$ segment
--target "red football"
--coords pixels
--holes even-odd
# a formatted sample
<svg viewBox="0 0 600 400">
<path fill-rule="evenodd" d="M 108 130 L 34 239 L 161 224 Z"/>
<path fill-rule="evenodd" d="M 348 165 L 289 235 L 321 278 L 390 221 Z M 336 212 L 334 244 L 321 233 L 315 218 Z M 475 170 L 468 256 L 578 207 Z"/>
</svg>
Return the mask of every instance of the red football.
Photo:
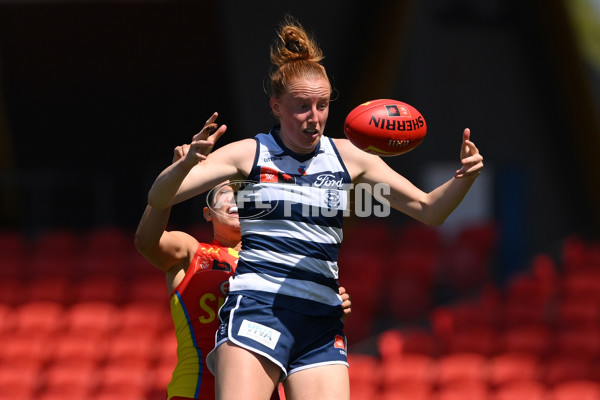
<svg viewBox="0 0 600 400">
<path fill-rule="evenodd" d="M 379 99 L 366 102 L 353 109 L 347 116 L 344 123 L 344 131 L 346 136 L 352 143 L 363 151 L 381 156 L 394 156 L 406 153 L 414 149 L 422 142 L 426 135 L 427 127 L 425 120 L 421 113 L 411 105 L 397 100 L 387 99 Z"/>
</svg>

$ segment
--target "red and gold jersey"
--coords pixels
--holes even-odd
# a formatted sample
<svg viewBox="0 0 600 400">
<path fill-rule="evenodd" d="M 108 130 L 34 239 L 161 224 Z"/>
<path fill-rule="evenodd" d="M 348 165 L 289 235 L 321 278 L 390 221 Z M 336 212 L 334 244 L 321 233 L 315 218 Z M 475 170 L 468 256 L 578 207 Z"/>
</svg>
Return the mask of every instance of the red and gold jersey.
<svg viewBox="0 0 600 400">
<path fill-rule="evenodd" d="M 228 280 L 235 270 L 238 260 L 238 252 L 231 248 L 226 247 L 214 240 L 211 244 L 200 243 L 192 261 L 182 281 L 177 287 L 171 296 L 170 305 L 177 341 L 177 363 L 170 382 L 167 387 L 169 399 L 175 396 L 196 399 L 215 399 L 214 378 L 206 366 L 205 357 L 215 346 L 215 333 L 219 326 L 218 311 L 225 299 L 229 284 Z"/>
</svg>

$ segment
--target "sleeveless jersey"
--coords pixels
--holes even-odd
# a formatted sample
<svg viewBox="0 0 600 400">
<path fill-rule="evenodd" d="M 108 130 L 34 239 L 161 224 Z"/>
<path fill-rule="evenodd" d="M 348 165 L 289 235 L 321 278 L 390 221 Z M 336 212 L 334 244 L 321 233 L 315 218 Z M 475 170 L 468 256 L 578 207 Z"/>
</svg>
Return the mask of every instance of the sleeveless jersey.
<svg viewBox="0 0 600 400">
<path fill-rule="evenodd" d="M 174 323 L 177 342 L 177 363 L 170 382 L 167 387 L 168 399 L 174 396 L 197 399 L 215 399 L 214 382 L 214 377 L 207 368 L 205 359 L 207 354 L 214 348 L 215 340 L 215 333 L 219 327 L 218 310 L 223 303 L 228 289 L 228 280 L 235 270 L 238 259 L 238 252 L 213 240 L 212 244 L 200 243 L 183 279 L 171 296 L 170 303 L 171 312 Z"/>
<path fill-rule="evenodd" d="M 292 152 L 283 145 L 276 131 L 272 130 L 269 134 L 259 134 L 254 138 L 257 142 L 257 152 L 248 179 L 238 193 L 236 198 L 242 231 L 242 249 L 236 274 L 230 281 L 230 294 L 241 294 L 271 305 L 310 315 L 339 315 L 341 302 L 338 292 L 338 253 L 343 237 L 342 226 L 348 201 L 347 196 L 351 179 L 332 140 L 324 135 L 313 153 L 306 155 L 299 155 Z"/>
</svg>

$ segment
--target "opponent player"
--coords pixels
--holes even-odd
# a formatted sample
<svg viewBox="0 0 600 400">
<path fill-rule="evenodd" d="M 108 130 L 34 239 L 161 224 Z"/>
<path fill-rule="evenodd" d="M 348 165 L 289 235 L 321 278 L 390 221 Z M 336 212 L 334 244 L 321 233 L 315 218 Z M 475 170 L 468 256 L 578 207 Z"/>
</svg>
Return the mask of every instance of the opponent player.
<svg viewBox="0 0 600 400">
<path fill-rule="evenodd" d="M 426 194 L 391 168 L 379 157 L 362 151 L 345 139 L 332 139 L 324 135 L 332 90 L 326 71 L 321 63 L 322 51 L 297 21 L 286 19 L 270 52 L 274 70 L 270 77 L 270 107 L 280 124 L 268 133 L 230 143 L 211 153 L 212 147 L 227 128 L 221 125 L 212 135 L 200 134 L 194 136 L 187 156 L 164 170 L 157 178 L 149 194 L 149 205 L 164 208 L 208 190 L 224 180 L 246 180 L 244 203 L 238 202 L 244 247 L 235 274 L 230 280 L 230 291 L 219 315 L 221 322 L 217 335 L 217 347 L 208 357 L 216 377 L 216 393 L 219 400 L 267 400 L 283 376 L 287 400 L 322 399 L 348 400 L 350 396 L 347 356 L 337 286 L 338 269 L 337 262 L 341 241 L 348 186 L 360 183 L 370 187 L 385 185 L 390 189 L 384 196 L 391 207 L 425 224 L 440 225 L 460 203 L 483 168 L 483 158 L 470 138 L 470 130 L 464 129 L 460 149 L 461 166 L 448 181 Z M 208 121 L 215 122 L 216 113 Z"/>
<path fill-rule="evenodd" d="M 229 277 L 233 274 L 238 260 L 238 253 L 241 248 L 241 236 L 237 210 L 233 197 L 233 189 L 229 186 L 223 186 L 218 190 L 212 191 L 206 202 L 211 206 L 203 208 L 204 218 L 212 223 L 214 235 L 212 243 L 201 243 L 185 232 L 166 230 L 171 208 L 159 209 L 147 206 L 136 231 L 135 242 L 136 249 L 155 266 L 165 272 L 178 347 L 177 352 L 178 360 L 170 382 L 167 387 L 168 399 L 173 400 L 194 399 L 211 400 L 215 398 L 214 377 L 207 368 L 205 358 L 209 351 L 213 349 L 215 342 L 215 333 L 218 327 L 217 313 L 226 296 Z M 349 296 L 342 287 L 340 292 L 344 300 L 344 316 L 351 312 Z M 175 148 L 174 161 L 184 156 L 190 145 L 186 145 Z M 278 391 L 273 391 L 272 399 L 278 399 Z"/>
</svg>

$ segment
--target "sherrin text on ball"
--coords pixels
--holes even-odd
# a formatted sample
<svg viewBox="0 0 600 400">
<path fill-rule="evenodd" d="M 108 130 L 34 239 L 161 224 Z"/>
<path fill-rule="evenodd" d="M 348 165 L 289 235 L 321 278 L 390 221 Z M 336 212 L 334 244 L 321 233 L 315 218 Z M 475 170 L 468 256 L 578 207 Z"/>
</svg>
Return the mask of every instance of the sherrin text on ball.
<svg viewBox="0 0 600 400">
<path fill-rule="evenodd" d="M 404 154 L 416 148 L 424 139 L 427 131 L 426 121 L 421 113 L 411 105 L 397 100 L 389 99 L 378 99 L 363 103 L 352 110 L 347 116 L 344 123 L 344 131 L 346 136 L 352 143 L 363 151 L 381 156 L 394 156 Z"/>
</svg>

